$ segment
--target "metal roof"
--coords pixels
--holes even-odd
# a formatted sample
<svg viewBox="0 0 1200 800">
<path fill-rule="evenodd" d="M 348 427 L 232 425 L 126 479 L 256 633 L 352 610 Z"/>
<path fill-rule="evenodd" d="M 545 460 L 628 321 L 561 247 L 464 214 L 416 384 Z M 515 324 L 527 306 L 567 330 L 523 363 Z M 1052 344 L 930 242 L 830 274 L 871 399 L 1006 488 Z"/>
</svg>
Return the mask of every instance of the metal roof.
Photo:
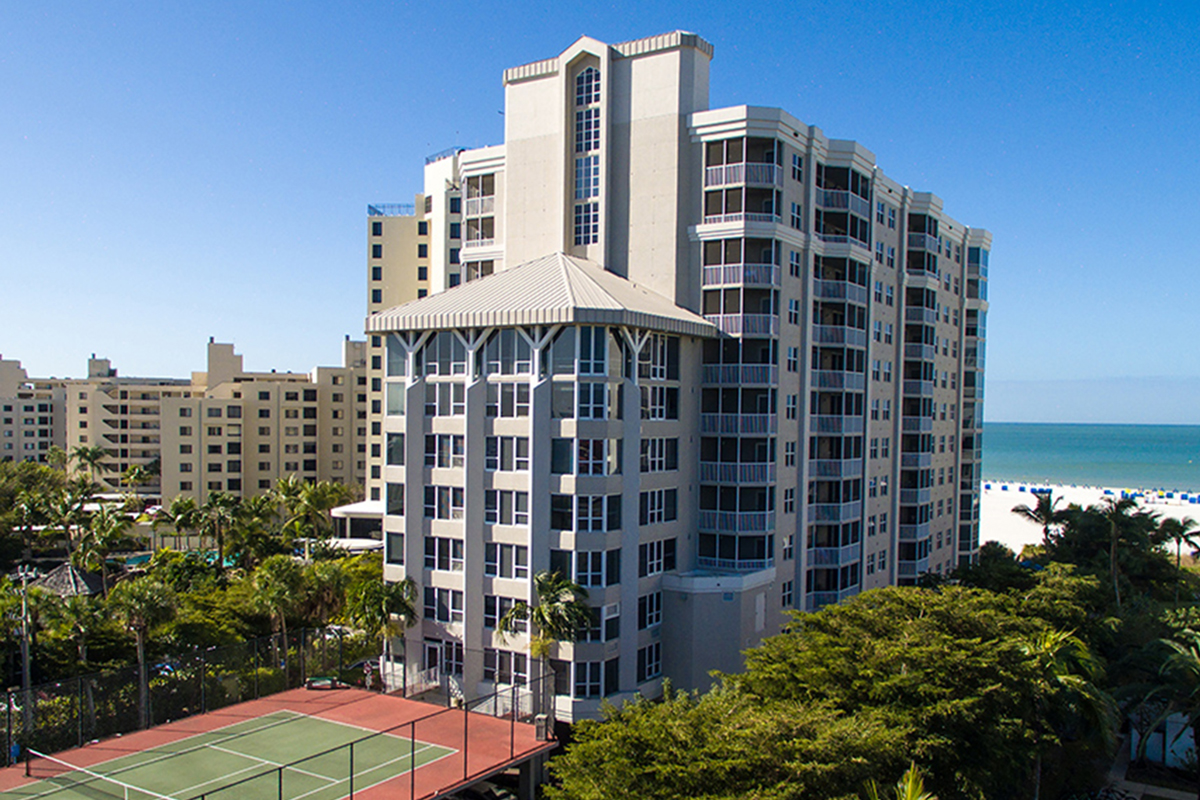
<svg viewBox="0 0 1200 800">
<path fill-rule="evenodd" d="M 531 325 L 578 324 L 620 325 L 691 336 L 718 337 L 718 329 L 702 317 L 661 296 L 602 268 L 596 263 L 558 252 L 369 316 L 365 326 L 369 332 L 527 326 Z"/>
</svg>

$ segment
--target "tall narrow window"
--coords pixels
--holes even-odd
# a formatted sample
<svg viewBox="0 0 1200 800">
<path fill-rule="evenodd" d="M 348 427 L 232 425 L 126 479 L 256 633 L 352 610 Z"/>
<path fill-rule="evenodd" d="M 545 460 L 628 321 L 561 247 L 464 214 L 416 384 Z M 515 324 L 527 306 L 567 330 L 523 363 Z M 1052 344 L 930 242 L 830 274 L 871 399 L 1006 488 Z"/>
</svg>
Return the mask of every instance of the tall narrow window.
<svg viewBox="0 0 1200 800">
<path fill-rule="evenodd" d="M 600 159 L 599 155 L 600 125 L 600 72 L 593 67 L 587 67 L 576 76 L 575 150 L 577 154 L 575 170 L 574 245 L 596 244 L 599 238 L 599 203 L 594 200 L 600 195 Z"/>
</svg>

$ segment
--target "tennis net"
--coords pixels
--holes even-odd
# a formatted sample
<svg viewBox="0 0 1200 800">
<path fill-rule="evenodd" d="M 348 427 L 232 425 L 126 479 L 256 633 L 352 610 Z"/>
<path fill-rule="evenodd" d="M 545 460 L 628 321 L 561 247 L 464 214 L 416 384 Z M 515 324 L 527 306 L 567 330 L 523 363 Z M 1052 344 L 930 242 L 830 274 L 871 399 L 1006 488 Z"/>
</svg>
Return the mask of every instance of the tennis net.
<svg viewBox="0 0 1200 800">
<path fill-rule="evenodd" d="M 117 798 L 121 800 L 177 800 L 171 796 L 152 791 L 59 759 L 29 748 L 26 752 L 25 772 L 27 776 L 38 778 L 52 787 L 23 798 L 29 800 L 61 794 L 68 797 L 74 796 L 90 798 L 101 797 Z"/>
</svg>

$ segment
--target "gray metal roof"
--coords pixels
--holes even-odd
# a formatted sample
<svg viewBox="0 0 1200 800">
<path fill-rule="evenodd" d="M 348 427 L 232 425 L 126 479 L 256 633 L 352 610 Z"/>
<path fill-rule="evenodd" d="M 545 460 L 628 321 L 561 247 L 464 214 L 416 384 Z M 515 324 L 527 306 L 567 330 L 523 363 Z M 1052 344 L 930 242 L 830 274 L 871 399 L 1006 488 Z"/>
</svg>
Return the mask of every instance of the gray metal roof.
<svg viewBox="0 0 1200 800">
<path fill-rule="evenodd" d="M 668 299 L 608 271 L 593 262 L 558 252 L 369 316 L 365 328 L 371 332 L 566 324 L 620 325 L 691 336 L 712 337 L 719 335 L 718 330 L 701 316 L 680 307 Z"/>
</svg>

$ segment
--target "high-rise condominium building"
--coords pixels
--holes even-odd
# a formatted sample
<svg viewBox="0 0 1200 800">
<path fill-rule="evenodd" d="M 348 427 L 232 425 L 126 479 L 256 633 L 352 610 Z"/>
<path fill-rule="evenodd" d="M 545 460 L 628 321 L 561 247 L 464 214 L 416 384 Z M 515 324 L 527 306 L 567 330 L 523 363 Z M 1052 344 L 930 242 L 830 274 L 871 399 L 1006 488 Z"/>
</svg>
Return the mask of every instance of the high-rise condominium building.
<svg viewBox="0 0 1200 800">
<path fill-rule="evenodd" d="M 63 406 L 65 394 L 61 381 L 30 379 L 19 361 L 0 358 L 0 461 L 30 461 L 46 463 L 51 447 L 62 442 L 65 437 L 65 416 Z"/>
<path fill-rule="evenodd" d="M 502 636 L 496 623 L 516 601 L 534 602 L 532 577 L 556 569 L 586 587 L 595 618 L 577 642 L 558 644 L 553 661 L 561 718 L 594 716 L 603 697 L 655 696 L 665 675 L 683 687 L 705 686 L 711 669 L 738 670 L 741 651 L 780 629 L 789 609 L 816 609 L 865 590 L 946 571 L 977 553 L 981 421 L 989 234 L 949 218 L 937 196 L 909 189 L 882 174 L 871 152 L 853 141 L 833 140 L 779 108 L 707 108 L 711 45 L 694 34 L 677 32 L 613 46 L 583 37 L 560 55 L 505 71 L 505 142 L 489 148 L 452 151 L 427 163 L 425 190 L 409 215 L 368 217 L 373 496 L 385 501 L 386 579 L 412 578 L 423 597 L 423 619 L 406 637 L 407 662 L 448 676 L 471 693 L 524 681 L 533 670 L 527 633 Z"/>
</svg>

